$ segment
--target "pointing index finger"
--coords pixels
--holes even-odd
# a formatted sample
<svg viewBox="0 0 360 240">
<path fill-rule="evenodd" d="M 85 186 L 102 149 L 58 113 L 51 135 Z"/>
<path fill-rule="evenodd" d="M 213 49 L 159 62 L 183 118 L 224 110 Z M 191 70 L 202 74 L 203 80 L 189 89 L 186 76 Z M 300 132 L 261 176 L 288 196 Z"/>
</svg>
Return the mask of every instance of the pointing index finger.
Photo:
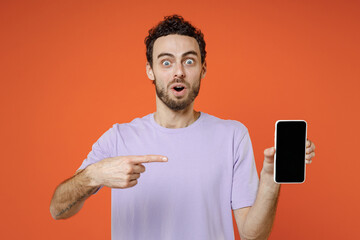
<svg viewBox="0 0 360 240">
<path fill-rule="evenodd" d="M 133 163 L 137 164 L 141 163 L 158 162 L 167 162 L 168 160 L 169 159 L 165 156 L 161 155 L 145 155 L 141 156 L 132 156 L 130 160 Z"/>
</svg>

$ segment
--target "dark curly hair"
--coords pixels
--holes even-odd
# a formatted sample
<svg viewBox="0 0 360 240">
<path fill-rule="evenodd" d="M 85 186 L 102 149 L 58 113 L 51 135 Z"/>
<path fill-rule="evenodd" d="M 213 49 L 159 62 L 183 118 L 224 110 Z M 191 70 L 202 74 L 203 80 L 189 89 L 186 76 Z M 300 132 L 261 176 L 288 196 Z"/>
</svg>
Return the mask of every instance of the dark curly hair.
<svg viewBox="0 0 360 240">
<path fill-rule="evenodd" d="M 156 39 L 160 37 L 165 36 L 172 34 L 175 34 L 189 36 L 195 38 L 199 45 L 201 56 L 201 62 L 204 63 L 206 55 L 204 36 L 203 33 L 192 25 L 181 16 L 175 14 L 170 16 L 165 16 L 163 21 L 159 22 L 156 26 L 149 30 L 149 35 L 145 38 L 146 50 L 146 54 L 147 60 L 152 68 L 153 60 L 152 56 L 153 52 L 153 46 Z"/>
</svg>

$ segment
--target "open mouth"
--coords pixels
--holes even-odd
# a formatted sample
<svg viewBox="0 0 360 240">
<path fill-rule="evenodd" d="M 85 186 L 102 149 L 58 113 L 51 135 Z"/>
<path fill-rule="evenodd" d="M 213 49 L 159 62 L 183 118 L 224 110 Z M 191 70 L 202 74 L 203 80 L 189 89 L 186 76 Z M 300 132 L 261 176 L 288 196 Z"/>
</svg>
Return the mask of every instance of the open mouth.
<svg viewBox="0 0 360 240">
<path fill-rule="evenodd" d="M 181 92 L 184 88 L 185 87 L 179 86 L 175 86 L 173 89 L 178 92 Z"/>
</svg>

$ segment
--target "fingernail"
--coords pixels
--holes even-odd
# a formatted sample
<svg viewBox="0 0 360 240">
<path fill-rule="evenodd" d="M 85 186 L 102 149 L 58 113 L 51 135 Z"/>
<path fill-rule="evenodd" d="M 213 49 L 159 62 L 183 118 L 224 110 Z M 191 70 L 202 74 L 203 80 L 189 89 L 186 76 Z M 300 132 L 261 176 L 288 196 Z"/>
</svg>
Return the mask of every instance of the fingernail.
<svg viewBox="0 0 360 240">
<path fill-rule="evenodd" d="M 163 157 L 162 159 L 163 161 L 167 161 L 168 160 L 167 157 Z"/>
</svg>

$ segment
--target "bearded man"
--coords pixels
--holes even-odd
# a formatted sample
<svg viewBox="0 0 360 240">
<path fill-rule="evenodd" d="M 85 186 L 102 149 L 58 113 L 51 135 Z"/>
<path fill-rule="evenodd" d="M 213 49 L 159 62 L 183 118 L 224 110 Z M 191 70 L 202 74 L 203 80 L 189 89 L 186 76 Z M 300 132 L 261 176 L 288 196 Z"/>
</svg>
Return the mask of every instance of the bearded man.
<svg viewBox="0 0 360 240">
<path fill-rule="evenodd" d="M 144 239 L 149 240 L 174 239 L 185 240 L 189 239 L 204 240 L 234 239 L 232 215 L 233 210 L 240 236 L 244 239 L 266 239 L 270 233 L 275 214 L 280 185 L 274 182 L 274 147 L 264 150 L 265 158 L 259 179 L 257 174 L 251 142 L 247 128 L 236 120 L 223 120 L 206 113 L 194 110 L 194 101 L 199 93 L 201 80 L 205 77 L 207 71 L 205 44 L 203 34 L 179 15 L 167 16 L 151 30 L 145 40 L 147 61 L 146 70 L 148 78 L 153 81 L 156 91 L 156 112 L 134 120 L 129 123 L 116 124 L 100 137 L 74 176 L 65 181 L 56 188 L 50 207 L 51 214 L 56 219 L 69 218 L 78 212 L 88 198 L 103 186 L 112 188 L 112 239 Z M 314 154 L 314 144 L 308 141 L 306 158 L 309 163 Z"/>
</svg>

